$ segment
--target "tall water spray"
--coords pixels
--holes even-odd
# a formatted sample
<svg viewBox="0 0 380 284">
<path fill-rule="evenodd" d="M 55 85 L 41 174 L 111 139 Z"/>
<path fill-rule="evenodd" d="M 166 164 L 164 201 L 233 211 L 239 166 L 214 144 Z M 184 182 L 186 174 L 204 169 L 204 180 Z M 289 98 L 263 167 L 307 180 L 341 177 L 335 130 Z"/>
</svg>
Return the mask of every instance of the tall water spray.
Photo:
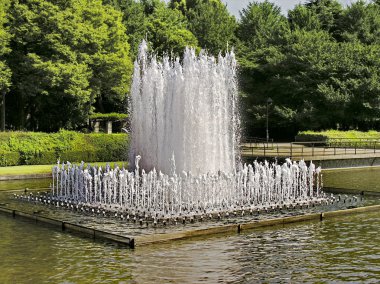
<svg viewBox="0 0 380 284">
<path fill-rule="evenodd" d="M 130 161 L 133 167 L 136 156 L 141 155 L 140 166 L 146 170 L 150 170 L 154 168 L 167 174 L 171 174 L 175 167 L 177 174 L 186 171 L 196 175 L 221 171 L 228 173 L 234 173 L 239 153 L 239 120 L 237 106 L 236 60 L 233 52 L 229 52 L 225 56 L 219 55 L 217 59 L 202 52 L 197 56 L 194 49 L 186 48 L 182 61 L 178 58 L 172 60 L 169 56 L 164 56 L 161 63 L 157 60 L 156 55 L 147 53 L 147 44 L 144 40 L 140 46 L 138 59 L 135 63 L 130 103 L 131 133 Z"/>
</svg>

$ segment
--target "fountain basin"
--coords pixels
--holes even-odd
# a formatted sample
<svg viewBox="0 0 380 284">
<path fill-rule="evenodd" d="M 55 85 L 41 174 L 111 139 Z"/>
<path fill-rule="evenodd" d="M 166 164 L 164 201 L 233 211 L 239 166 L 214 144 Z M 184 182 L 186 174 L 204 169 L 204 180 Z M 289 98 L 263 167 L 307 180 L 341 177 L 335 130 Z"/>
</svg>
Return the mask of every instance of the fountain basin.
<svg viewBox="0 0 380 284">
<path fill-rule="evenodd" d="M 115 243 L 131 247 L 178 240 L 216 234 L 236 233 L 261 227 L 283 225 L 290 223 L 312 221 L 316 221 L 348 214 L 360 213 L 368 211 L 380 210 L 379 199 L 375 197 L 368 197 L 360 199 L 353 203 L 354 198 L 350 195 L 345 196 L 332 204 L 310 207 L 299 208 L 287 211 L 276 210 L 272 211 L 237 216 L 231 215 L 221 219 L 205 220 L 198 222 L 173 225 L 171 222 L 165 225 L 161 223 L 154 227 L 152 223 L 142 223 L 116 219 L 110 216 L 102 216 L 80 213 L 39 204 L 14 199 L 13 194 L 8 192 L 0 194 L 0 212 L 14 218 L 25 218 L 37 224 L 44 224 L 65 232 L 77 234 L 90 238 L 96 241 L 105 241 L 109 243 Z M 354 206 L 359 206 L 356 208 L 347 209 Z"/>
</svg>

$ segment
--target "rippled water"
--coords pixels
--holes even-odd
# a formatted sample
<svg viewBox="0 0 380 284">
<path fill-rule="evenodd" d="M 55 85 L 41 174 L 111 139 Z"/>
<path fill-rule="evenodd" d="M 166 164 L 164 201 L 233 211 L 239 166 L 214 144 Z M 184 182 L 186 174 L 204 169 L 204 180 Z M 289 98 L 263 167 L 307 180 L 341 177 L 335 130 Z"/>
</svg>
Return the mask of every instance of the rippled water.
<svg viewBox="0 0 380 284">
<path fill-rule="evenodd" d="M 22 221 L 0 216 L 0 283 L 202 283 L 257 283 L 266 282 L 287 283 L 328 282 L 375 283 L 380 280 L 380 241 L 378 237 L 380 224 L 380 212 L 376 212 L 332 220 L 252 231 L 239 235 L 232 235 L 137 248 L 133 250 L 97 243 Z"/>
<path fill-rule="evenodd" d="M 230 235 L 142 247 L 131 250 L 101 243 L 95 243 L 89 240 L 0 215 L 0 283 L 162 283 L 322 283 L 380 283 L 380 240 L 379 236 L 380 220 L 380 212 L 375 212 L 320 222 L 296 224 L 247 232 L 240 235 Z M 378 184 L 374 183 L 380 171 L 371 169 L 365 172 L 365 176 L 358 175 L 349 183 L 363 186 L 363 190 L 376 190 Z M 340 185 L 349 178 L 355 176 L 351 171 L 340 182 L 330 174 L 330 180 Z M 22 188 L 26 186 L 14 183 L 12 188 Z M 2 187 L 0 182 L 0 189 L 10 189 L 9 184 Z"/>
</svg>

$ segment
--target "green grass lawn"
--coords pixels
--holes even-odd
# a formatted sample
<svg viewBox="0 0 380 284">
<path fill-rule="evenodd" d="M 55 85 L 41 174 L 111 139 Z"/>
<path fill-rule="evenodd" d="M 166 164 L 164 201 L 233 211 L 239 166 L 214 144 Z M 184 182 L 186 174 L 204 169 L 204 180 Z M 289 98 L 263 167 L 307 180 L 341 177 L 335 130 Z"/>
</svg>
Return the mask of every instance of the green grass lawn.
<svg viewBox="0 0 380 284">
<path fill-rule="evenodd" d="M 53 165 L 21 165 L 23 166 L 18 166 L 0 167 L 0 176 L 15 175 L 39 174 L 51 173 Z M 114 162 L 109 162 L 112 167 L 115 163 L 122 167 L 123 163 L 126 167 L 127 163 L 128 162 L 122 161 L 118 161 Z M 93 162 L 89 164 L 95 165 L 104 166 L 108 163 L 106 162 Z"/>
</svg>

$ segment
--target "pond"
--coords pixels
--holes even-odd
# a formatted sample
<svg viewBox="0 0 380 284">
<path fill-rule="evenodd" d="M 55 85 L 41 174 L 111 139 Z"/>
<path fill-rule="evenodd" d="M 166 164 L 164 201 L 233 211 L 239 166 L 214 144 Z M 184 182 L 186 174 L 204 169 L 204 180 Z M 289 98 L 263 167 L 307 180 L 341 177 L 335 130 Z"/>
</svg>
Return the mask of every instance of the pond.
<svg viewBox="0 0 380 284">
<path fill-rule="evenodd" d="M 264 282 L 287 283 L 344 282 L 359 283 L 377 283 L 380 278 L 380 240 L 378 236 L 380 224 L 380 211 L 347 217 L 307 223 L 249 231 L 239 235 L 229 235 L 140 247 L 133 250 L 102 243 L 95 243 L 88 239 L 81 238 L 23 221 L 0 215 L 0 268 L 0 283 L 183 283 L 260 283 Z M 364 177 L 357 177 L 345 185 L 344 182 L 358 174 L 357 170 L 347 171 L 325 173 L 325 183 L 336 183 L 335 187 L 357 186 L 360 190 L 374 190 L 378 184 L 371 185 L 371 179 L 376 179 L 380 172 L 379 168 L 364 171 Z M 49 180 L 21 183 L 23 182 L 0 183 L 0 189 L 44 187 L 49 184 Z M 337 180 L 343 173 L 347 176 L 339 182 Z"/>
<path fill-rule="evenodd" d="M 379 280 L 380 242 L 378 231 L 380 224 L 380 212 L 353 216 L 334 220 L 253 231 L 244 234 L 186 241 L 163 245 L 140 247 L 133 250 L 97 243 L 22 221 L 0 215 L 1 232 L 0 236 L 0 254 L 1 264 L 0 283 L 178 283 L 242 283 L 263 282 L 290 283 L 348 281 L 352 282 L 373 283 Z"/>
</svg>

